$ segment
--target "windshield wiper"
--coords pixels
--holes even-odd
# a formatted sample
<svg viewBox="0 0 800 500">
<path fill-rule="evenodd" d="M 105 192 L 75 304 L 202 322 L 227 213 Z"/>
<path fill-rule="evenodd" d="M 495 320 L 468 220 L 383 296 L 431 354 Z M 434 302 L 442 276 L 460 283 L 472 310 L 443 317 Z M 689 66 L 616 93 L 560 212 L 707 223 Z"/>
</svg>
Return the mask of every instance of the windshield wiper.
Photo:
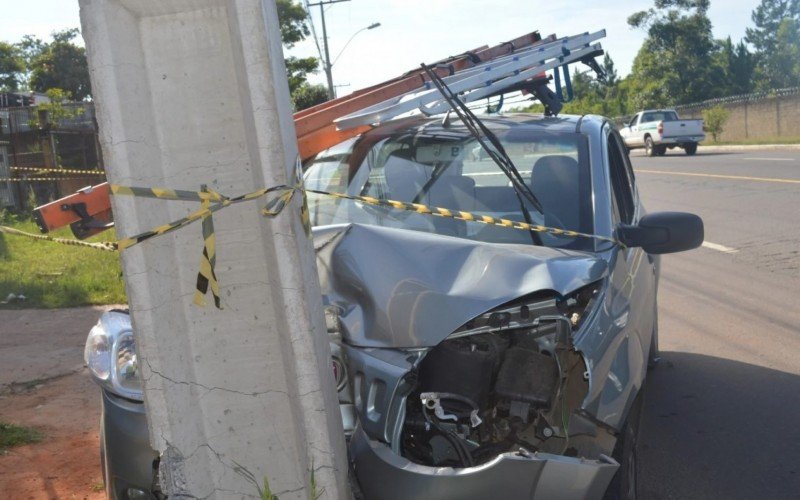
<svg viewBox="0 0 800 500">
<path fill-rule="evenodd" d="M 519 202 L 522 214 L 528 224 L 534 225 L 533 219 L 522 198 L 526 198 L 536 210 L 544 216 L 544 208 L 524 180 L 497 137 L 449 88 L 439 76 L 423 63 L 422 67 L 436 87 L 476 140 L 509 179 Z M 534 244 L 543 244 L 539 235 L 531 231 L 529 233 Z M 491 147 L 484 141 L 484 137 L 490 141 Z"/>
</svg>

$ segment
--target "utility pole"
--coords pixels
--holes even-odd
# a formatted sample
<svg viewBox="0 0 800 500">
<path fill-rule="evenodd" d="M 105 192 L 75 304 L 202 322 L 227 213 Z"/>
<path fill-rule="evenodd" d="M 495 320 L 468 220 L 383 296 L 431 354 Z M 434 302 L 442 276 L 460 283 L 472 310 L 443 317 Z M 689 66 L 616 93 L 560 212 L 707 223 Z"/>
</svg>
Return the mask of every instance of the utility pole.
<svg viewBox="0 0 800 500">
<path fill-rule="evenodd" d="M 323 30 L 323 40 L 325 61 L 323 61 L 324 69 L 327 77 L 328 95 L 329 99 L 335 99 L 335 88 L 333 83 L 332 70 L 332 65 L 330 59 L 325 17 L 325 6 L 336 3 L 345 2 L 351 0 L 322 0 L 319 2 L 307 4 L 310 7 L 319 6 L 322 26 Z"/>
<path fill-rule="evenodd" d="M 200 224 L 194 224 L 122 251 L 122 262 L 144 392 L 151 446 L 160 454 L 159 485 L 170 498 L 265 498 L 266 488 L 280 499 L 349 498 L 345 444 L 336 396 L 313 247 L 300 218 L 302 196 L 295 196 L 289 207 L 273 220 L 260 215 L 265 199 L 230 206 L 215 213 L 216 271 L 224 310 L 192 304 L 203 245 Z M 198 191 L 203 184 L 222 194 L 234 196 L 294 181 L 297 146 L 274 0 L 80 0 L 82 31 L 85 40 L 102 147 L 110 183 Z M 127 237 L 185 216 L 199 204 L 114 195 L 112 202 L 118 236 Z"/>
</svg>

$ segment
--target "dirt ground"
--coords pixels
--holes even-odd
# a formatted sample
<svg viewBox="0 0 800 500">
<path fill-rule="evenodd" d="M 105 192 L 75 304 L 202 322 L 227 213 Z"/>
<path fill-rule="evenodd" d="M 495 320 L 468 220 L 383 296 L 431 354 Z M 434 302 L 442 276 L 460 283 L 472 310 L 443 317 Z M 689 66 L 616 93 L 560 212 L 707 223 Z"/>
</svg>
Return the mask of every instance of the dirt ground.
<svg viewBox="0 0 800 500">
<path fill-rule="evenodd" d="M 0 497 L 4 499 L 100 499 L 105 498 L 99 461 L 99 418 L 100 408 L 99 389 L 91 380 L 82 360 L 84 343 L 89 330 L 96 321 L 103 308 L 89 307 L 57 310 L 0 310 L 0 420 L 18 425 L 34 427 L 43 434 L 42 442 L 13 448 L 0 455 Z"/>
</svg>

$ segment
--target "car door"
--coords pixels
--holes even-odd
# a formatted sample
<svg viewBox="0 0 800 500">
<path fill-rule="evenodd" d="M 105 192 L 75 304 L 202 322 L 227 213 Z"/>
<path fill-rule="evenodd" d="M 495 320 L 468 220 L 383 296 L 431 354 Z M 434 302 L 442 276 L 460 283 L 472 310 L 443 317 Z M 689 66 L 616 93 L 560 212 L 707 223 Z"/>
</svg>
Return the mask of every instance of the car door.
<svg viewBox="0 0 800 500">
<path fill-rule="evenodd" d="M 643 144 L 643 141 L 640 133 L 638 124 L 641 112 L 633 117 L 626 128 L 627 134 L 625 138 L 625 142 L 630 146 L 639 146 Z"/>
<path fill-rule="evenodd" d="M 608 386 L 611 393 L 603 395 L 602 399 L 611 406 L 624 405 L 618 411 L 628 407 L 644 379 L 648 353 L 654 325 L 656 278 L 656 260 L 640 248 L 625 248 L 617 246 L 609 262 L 611 269 L 608 304 L 614 330 L 612 348 L 614 358 L 609 376 L 616 382 Z M 606 126 L 603 133 L 606 149 L 605 153 L 611 187 L 612 221 L 615 227 L 622 225 L 635 225 L 644 213 L 637 191 L 635 178 L 629 157 L 626 153 L 621 139 L 612 126 Z"/>
</svg>

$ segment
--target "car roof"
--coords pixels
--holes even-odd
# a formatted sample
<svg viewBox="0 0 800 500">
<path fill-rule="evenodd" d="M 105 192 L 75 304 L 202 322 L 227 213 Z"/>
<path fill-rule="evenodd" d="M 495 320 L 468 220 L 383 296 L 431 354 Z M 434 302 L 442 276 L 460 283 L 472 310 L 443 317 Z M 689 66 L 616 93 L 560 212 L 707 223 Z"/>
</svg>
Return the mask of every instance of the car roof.
<svg viewBox="0 0 800 500">
<path fill-rule="evenodd" d="M 583 130 L 583 125 L 593 122 L 600 123 L 604 122 L 605 118 L 593 115 L 561 115 L 554 117 L 545 116 L 541 114 L 523 113 L 511 113 L 501 115 L 479 116 L 480 120 L 489 128 L 496 131 L 506 129 L 522 127 L 542 132 L 573 133 Z M 455 130 L 464 130 L 465 128 L 456 115 L 450 114 L 450 122 L 447 126 L 443 125 L 443 115 L 433 117 L 415 116 L 386 121 L 365 134 L 406 133 L 419 132 L 434 133 L 446 133 Z"/>
</svg>

